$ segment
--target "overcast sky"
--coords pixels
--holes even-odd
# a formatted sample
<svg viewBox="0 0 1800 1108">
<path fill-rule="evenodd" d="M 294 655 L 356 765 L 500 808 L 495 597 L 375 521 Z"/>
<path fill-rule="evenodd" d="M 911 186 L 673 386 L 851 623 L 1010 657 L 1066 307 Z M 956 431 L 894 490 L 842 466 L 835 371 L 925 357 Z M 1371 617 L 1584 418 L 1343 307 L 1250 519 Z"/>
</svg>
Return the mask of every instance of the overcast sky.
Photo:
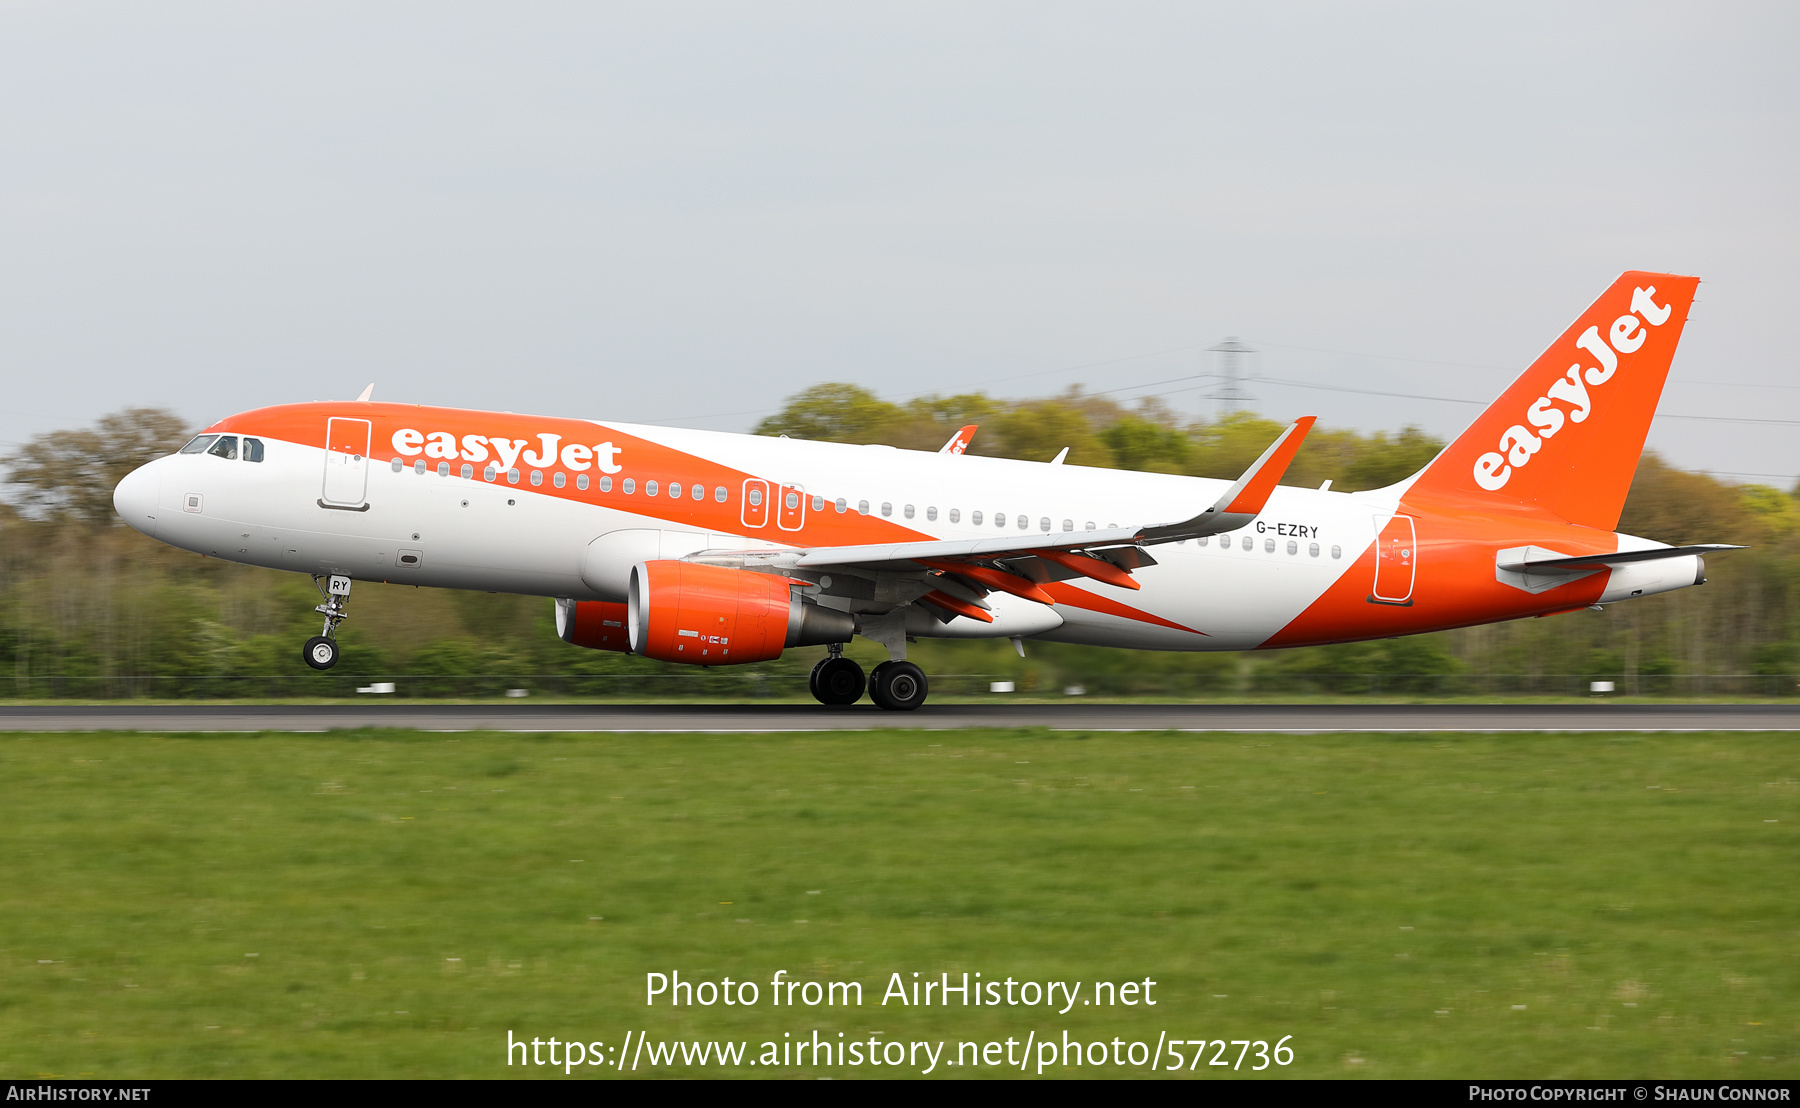
<svg viewBox="0 0 1800 1108">
<path fill-rule="evenodd" d="M 1477 407 L 1304 388 L 1288 382 L 1489 401 L 1625 268 L 1695 273 L 1704 281 L 1663 402 L 1660 417 L 1649 441 L 1678 464 L 1790 486 L 1800 468 L 1800 373 L 1796 373 L 1800 5 L 1784 4 L 887 4 L 98 4 L 3 2 L 0 21 L 0 442 L 84 423 L 124 405 L 168 405 L 197 423 L 258 405 L 353 396 L 372 380 L 377 399 L 746 430 L 793 392 L 820 381 L 857 381 L 892 399 L 977 388 L 1016 397 L 1082 384 L 1124 399 L 1152 392 L 1194 415 L 1216 408 L 1185 376 L 1205 370 L 1204 347 L 1233 334 L 1262 348 L 1257 408 L 1275 418 L 1317 413 L 1326 425 L 1457 433 Z"/>
</svg>

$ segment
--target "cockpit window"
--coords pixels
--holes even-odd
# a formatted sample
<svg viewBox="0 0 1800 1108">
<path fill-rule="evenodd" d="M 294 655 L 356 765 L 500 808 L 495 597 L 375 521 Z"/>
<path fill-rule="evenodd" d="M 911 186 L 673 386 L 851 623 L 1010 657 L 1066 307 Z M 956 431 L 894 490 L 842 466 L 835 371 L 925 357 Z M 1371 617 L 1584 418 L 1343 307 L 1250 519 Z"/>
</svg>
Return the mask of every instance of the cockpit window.
<svg viewBox="0 0 1800 1108">
<path fill-rule="evenodd" d="M 204 434 L 196 437 L 180 450 L 180 454 L 198 454 L 204 452 L 218 436 L 209 434 Z"/>
<path fill-rule="evenodd" d="M 236 459 L 238 455 L 238 440 L 236 435 L 221 435 L 217 440 L 206 452 L 211 455 L 227 459 Z"/>
<path fill-rule="evenodd" d="M 264 460 L 264 444 L 260 439 L 245 437 L 243 441 L 243 460 L 260 463 Z"/>
</svg>

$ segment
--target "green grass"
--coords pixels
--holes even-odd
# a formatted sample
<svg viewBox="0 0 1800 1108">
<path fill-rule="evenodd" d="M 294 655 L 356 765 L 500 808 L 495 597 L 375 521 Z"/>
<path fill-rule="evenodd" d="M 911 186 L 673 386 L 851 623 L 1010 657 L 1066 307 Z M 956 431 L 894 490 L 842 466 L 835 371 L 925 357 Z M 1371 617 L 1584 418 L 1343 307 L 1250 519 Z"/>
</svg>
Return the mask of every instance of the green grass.
<svg viewBox="0 0 1800 1108">
<path fill-rule="evenodd" d="M 660 1038 L 783 1039 L 783 1033 L 964 1041 L 1051 1036 L 1292 1040 L 1292 1076 L 1800 1076 L 1800 776 L 1790 735 L 1380 736 L 1094 735 L 983 731 L 792 736 L 441 736 L 394 732 L 195 737 L 33 735 L 0 737 L 0 1077 L 507 1076 L 505 1034 L 618 1042 L 629 1029 Z M 1154 1009 L 900 1008 L 878 1003 L 889 974 L 969 972 L 993 979 L 1156 981 Z M 754 1008 L 644 1006 L 645 973 L 678 969 L 685 978 L 756 980 L 764 1001 Z M 777 969 L 799 978 L 863 981 L 862 1008 L 770 1008 L 767 983 Z M 913 1071 L 842 1067 L 835 1076 L 904 1075 Z M 1112 1066 L 1049 1073 L 1118 1076 Z"/>
</svg>

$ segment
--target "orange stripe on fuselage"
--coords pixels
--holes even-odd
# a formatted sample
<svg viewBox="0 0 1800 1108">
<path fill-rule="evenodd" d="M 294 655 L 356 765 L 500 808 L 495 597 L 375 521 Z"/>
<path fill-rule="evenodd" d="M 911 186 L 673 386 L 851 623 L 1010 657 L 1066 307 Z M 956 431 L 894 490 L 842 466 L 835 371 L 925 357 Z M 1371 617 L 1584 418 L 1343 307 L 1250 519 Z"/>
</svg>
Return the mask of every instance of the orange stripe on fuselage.
<svg viewBox="0 0 1800 1108">
<path fill-rule="evenodd" d="M 1611 574 L 1607 569 L 1534 595 L 1496 580 L 1495 563 L 1499 550 L 1532 544 L 1572 555 L 1615 552 L 1619 546 L 1616 534 L 1571 524 L 1540 509 L 1519 506 L 1509 509 L 1469 498 L 1403 498 L 1397 513 L 1412 516 L 1415 524 L 1416 567 L 1410 606 L 1371 602 L 1378 554 L 1372 544 L 1316 601 L 1258 648 L 1263 649 L 1385 638 L 1581 609 L 1597 601 Z"/>
<path fill-rule="evenodd" d="M 765 525 L 753 528 L 743 523 L 744 480 L 752 478 L 768 481 L 767 500 L 780 496 L 780 483 L 794 475 L 749 473 L 591 421 L 438 407 L 362 402 L 283 405 L 233 415 L 206 429 L 211 432 L 249 434 L 325 450 L 328 419 L 359 419 L 371 421 L 370 458 L 377 463 L 426 461 L 430 477 L 439 461 L 448 461 L 454 476 L 465 462 L 473 466 L 476 482 L 490 463 L 501 469 L 493 483 L 528 494 L 546 496 L 647 516 L 674 528 L 734 535 L 794 546 L 853 545 L 937 538 L 887 519 L 834 510 L 835 489 L 821 512 L 813 512 L 810 499 L 825 492 L 809 489 L 801 528 L 793 531 L 778 527 L 778 505 L 766 502 Z M 402 455 L 393 441 L 401 430 L 448 434 L 456 440 L 457 456 L 452 458 L 418 452 Z M 620 472 L 603 475 L 591 459 L 581 468 L 563 463 L 559 450 L 575 443 L 591 449 L 608 441 L 618 450 L 614 457 Z M 464 448 L 465 436 L 525 440 L 513 463 L 522 474 L 518 486 L 508 485 L 496 450 L 492 446 Z M 552 464 L 530 465 L 523 454 L 542 451 L 544 434 L 556 436 L 559 453 Z M 577 489 L 574 478 L 584 471 L 591 479 L 588 490 Z M 679 499 L 666 495 L 672 482 L 682 485 L 685 495 Z M 535 487 L 528 482 L 532 469 L 543 473 L 543 484 Z M 660 495 L 651 498 L 645 492 L 647 481 L 657 481 Z M 598 477 L 612 476 L 612 490 L 600 492 Z M 632 478 L 637 491 L 624 494 L 623 481 Z M 693 485 L 703 485 L 704 499 L 692 498 Z M 718 487 L 728 490 L 725 503 L 714 499 Z M 554 474 L 565 474 L 565 487 L 554 487 Z"/>
<path fill-rule="evenodd" d="M 1054 582 L 1040 586 L 1059 604 L 1063 604 L 1121 618 L 1170 628 L 1203 636 L 1208 634 L 1111 599 L 1099 596 L 1065 582 Z"/>
</svg>

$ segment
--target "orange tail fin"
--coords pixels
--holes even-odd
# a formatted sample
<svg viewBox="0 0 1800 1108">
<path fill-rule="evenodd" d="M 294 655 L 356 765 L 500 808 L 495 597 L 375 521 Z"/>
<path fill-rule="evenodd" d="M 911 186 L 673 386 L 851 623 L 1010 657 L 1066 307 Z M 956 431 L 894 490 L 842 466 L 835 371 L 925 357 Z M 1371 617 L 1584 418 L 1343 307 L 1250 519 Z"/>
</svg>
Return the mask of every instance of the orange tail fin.
<svg viewBox="0 0 1800 1108">
<path fill-rule="evenodd" d="M 1616 526 L 1697 287 L 1698 278 L 1627 271 L 1459 437 L 1426 468 L 1409 491 L 1415 494 L 1449 493 L 1465 497 L 1535 504 L 1573 523 L 1610 531 Z"/>
</svg>

